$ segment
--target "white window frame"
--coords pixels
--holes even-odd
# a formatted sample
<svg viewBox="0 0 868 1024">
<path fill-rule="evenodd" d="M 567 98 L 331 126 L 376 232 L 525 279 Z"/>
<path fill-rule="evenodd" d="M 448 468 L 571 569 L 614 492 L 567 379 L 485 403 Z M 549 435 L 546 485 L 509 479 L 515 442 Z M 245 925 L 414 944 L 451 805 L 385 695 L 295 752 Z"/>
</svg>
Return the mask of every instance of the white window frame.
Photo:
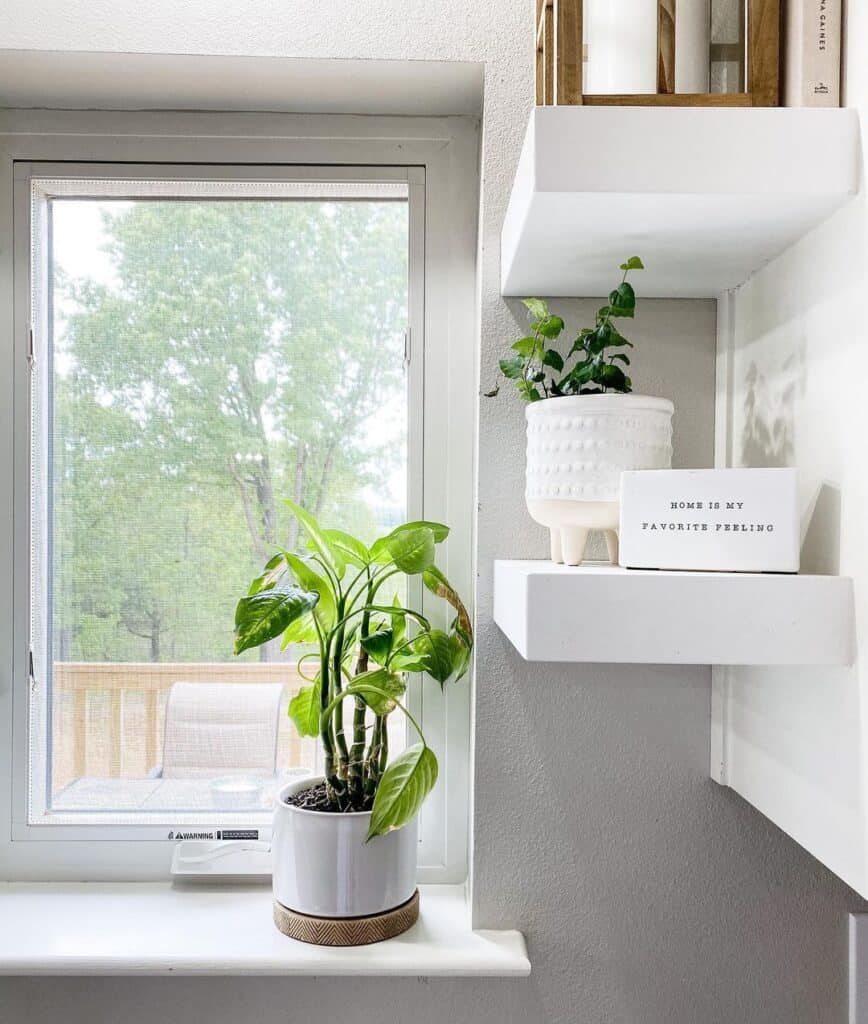
<svg viewBox="0 0 868 1024">
<path fill-rule="evenodd" d="M 364 172 L 370 180 L 408 180 L 411 194 L 411 265 L 424 266 L 422 281 L 411 282 L 410 374 L 418 374 L 416 393 L 423 395 L 421 417 L 411 409 L 410 445 L 416 437 L 422 456 L 423 478 L 410 488 L 419 498 L 413 513 L 449 523 L 452 531 L 440 564 L 462 594 L 473 594 L 473 513 L 477 375 L 477 320 L 478 124 L 471 118 L 395 118 L 257 114 L 0 111 L 0 318 L 5 342 L 0 357 L 0 514 L 0 736 L 0 877 L 8 879 L 150 880 L 168 877 L 174 845 L 161 825 L 29 824 L 27 818 L 29 675 L 29 465 L 30 177 L 94 176 L 115 177 L 120 167 L 131 176 L 147 175 L 146 165 L 173 165 L 172 176 L 210 178 L 238 174 L 335 181 Z M 441 696 L 433 686 L 418 688 L 411 698 L 441 764 L 441 782 L 424 806 L 419 878 L 423 882 L 462 882 L 467 875 L 469 820 L 471 683 L 466 679 Z M 413 302 L 412 289 L 423 289 L 423 301 Z"/>
</svg>

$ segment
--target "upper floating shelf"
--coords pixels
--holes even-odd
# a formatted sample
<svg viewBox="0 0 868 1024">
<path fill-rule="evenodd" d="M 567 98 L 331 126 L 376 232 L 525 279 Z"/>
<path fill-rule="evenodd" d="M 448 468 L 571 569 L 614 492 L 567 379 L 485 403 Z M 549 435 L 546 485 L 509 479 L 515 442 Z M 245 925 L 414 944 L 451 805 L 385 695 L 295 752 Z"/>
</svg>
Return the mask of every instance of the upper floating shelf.
<svg viewBox="0 0 868 1024">
<path fill-rule="evenodd" d="M 736 287 L 858 192 L 860 150 L 858 120 L 853 109 L 574 107 L 535 107 L 530 119 L 503 228 L 501 241 L 502 293 L 506 296 L 602 296 L 610 292 L 617 266 L 628 255 L 640 254 L 647 267 L 635 284 L 642 295 L 652 297 L 712 297 Z"/>
<path fill-rule="evenodd" d="M 502 561 L 494 561 L 494 620 L 526 660 L 556 662 L 733 665 L 847 665 L 853 662 L 855 650 L 853 579 L 833 576 L 629 570 L 595 563 L 572 568 L 545 561 Z"/>
</svg>

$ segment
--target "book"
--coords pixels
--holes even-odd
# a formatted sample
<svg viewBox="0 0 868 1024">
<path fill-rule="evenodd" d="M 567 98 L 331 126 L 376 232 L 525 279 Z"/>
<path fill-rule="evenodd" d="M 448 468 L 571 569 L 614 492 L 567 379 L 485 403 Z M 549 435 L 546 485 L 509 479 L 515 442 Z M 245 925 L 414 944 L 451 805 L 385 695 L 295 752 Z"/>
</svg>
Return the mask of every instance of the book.
<svg viewBox="0 0 868 1024">
<path fill-rule="evenodd" d="M 787 106 L 816 107 L 838 107 L 840 103 L 842 16 L 842 0 L 788 0 L 786 19 L 785 84 L 785 102 Z"/>
</svg>

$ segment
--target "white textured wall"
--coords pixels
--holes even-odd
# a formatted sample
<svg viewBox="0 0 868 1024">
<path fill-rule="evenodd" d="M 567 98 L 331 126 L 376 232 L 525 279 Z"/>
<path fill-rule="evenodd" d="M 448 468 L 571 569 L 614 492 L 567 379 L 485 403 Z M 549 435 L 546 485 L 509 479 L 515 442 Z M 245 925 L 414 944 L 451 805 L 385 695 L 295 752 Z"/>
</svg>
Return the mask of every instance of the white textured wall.
<svg viewBox="0 0 868 1024">
<path fill-rule="evenodd" d="M 863 186 L 861 195 L 762 271 L 736 294 L 734 323 L 733 408 L 730 437 L 734 465 L 797 465 L 800 475 L 804 569 L 854 576 L 860 661 L 851 669 L 782 671 L 741 670 L 731 673 L 732 722 L 730 782 L 863 895 L 868 896 L 868 719 L 868 530 L 868 407 L 865 387 L 868 380 L 868 323 L 864 314 L 868 283 L 868 215 Z M 864 4 L 850 3 L 846 103 L 860 109 L 864 144 L 868 119 L 868 76 L 863 53 L 868 40 L 868 12 Z"/>
<path fill-rule="evenodd" d="M 18 1024 L 116 1024 L 210 1020 L 216 1024 L 377 1020 L 420 1024 L 597 1024 L 837 1024 L 846 1018 L 845 909 L 855 908 L 854 896 L 737 797 L 708 781 L 709 675 L 702 668 L 526 666 L 491 623 L 491 561 L 494 556 L 543 556 L 546 537 L 524 512 L 522 411 L 506 391 L 497 400 L 483 400 L 480 413 L 479 616 L 475 838 L 475 914 L 480 925 L 520 926 L 527 934 L 535 972 L 528 981 L 180 980 L 7 980 L 0 982 L 0 1019 Z M 245 0 L 217 5 L 213 0 L 78 0 L 7 0 L 0 8 L 0 43 L 3 47 L 264 54 L 311 57 L 479 60 L 486 62 L 482 244 L 482 383 L 488 388 L 497 356 L 519 328 L 519 311 L 499 297 L 499 232 L 530 103 L 532 0 L 336 0 Z M 710 465 L 712 454 L 714 311 L 709 303 L 645 303 L 633 334 L 642 344 L 633 375 L 646 389 L 675 399 L 678 464 Z M 558 303 L 572 319 L 592 313 L 593 303 Z"/>
</svg>

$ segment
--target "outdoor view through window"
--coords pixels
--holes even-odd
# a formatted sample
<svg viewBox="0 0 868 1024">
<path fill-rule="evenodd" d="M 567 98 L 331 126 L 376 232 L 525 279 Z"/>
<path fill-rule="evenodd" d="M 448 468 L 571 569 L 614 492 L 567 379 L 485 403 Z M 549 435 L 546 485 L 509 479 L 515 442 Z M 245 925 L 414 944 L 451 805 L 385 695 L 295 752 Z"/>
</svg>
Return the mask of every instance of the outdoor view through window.
<svg viewBox="0 0 868 1024">
<path fill-rule="evenodd" d="M 254 193 L 228 182 L 195 190 L 194 184 L 42 182 L 34 190 L 35 229 L 34 306 L 45 309 L 35 368 L 33 461 L 34 497 L 34 590 L 49 680 L 40 692 L 44 810 L 57 815 L 175 815 L 266 810 L 281 779 L 318 766 L 316 744 L 298 738 L 286 713 L 287 701 L 302 684 L 299 648 L 273 644 L 235 659 L 232 652 L 235 605 L 270 554 L 303 543 L 282 498 L 291 498 L 325 522 L 371 541 L 407 516 L 408 393 L 404 361 L 408 303 L 408 205 L 406 184 L 277 184 Z"/>
</svg>

